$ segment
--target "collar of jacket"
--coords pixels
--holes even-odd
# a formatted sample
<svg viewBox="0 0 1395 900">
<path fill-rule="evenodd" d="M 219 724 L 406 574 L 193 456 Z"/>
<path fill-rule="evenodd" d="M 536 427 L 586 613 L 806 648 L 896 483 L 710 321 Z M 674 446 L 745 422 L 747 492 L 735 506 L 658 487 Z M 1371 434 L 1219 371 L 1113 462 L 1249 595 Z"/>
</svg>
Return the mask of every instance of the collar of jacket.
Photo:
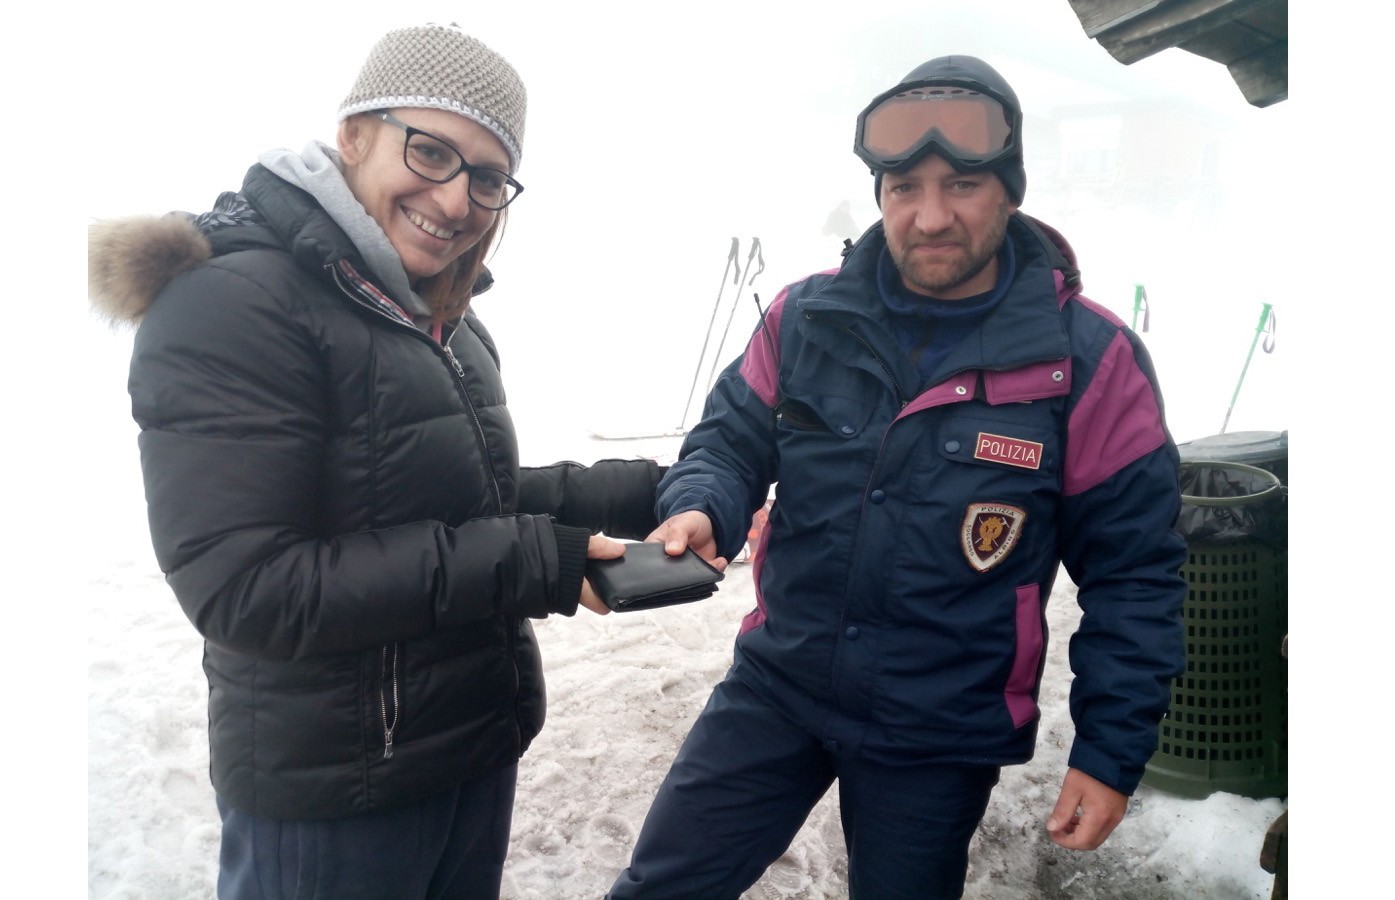
<svg viewBox="0 0 1395 900">
<path fill-rule="evenodd" d="M 308 192 L 291 184 L 258 163 L 250 168 L 244 180 L 242 194 L 261 217 L 261 224 L 275 234 L 277 243 L 286 249 L 301 266 L 318 273 L 342 259 L 348 259 L 360 275 L 370 276 L 379 290 L 387 291 L 361 258 L 351 240 L 333 219 Z M 216 254 L 246 247 L 249 242 L 260 242 L 253 225 L 251 234 L 242 228 L 224 228 L 210 235 Z M 477 296 L 493 286 L 495 280 L 487 267 L 482 267 L 472 289 L 472 295 Z"/>
<path fill-rule="evenodd" d="M 359 256 L 351 240 L 309 193 L 279 177 L 259 163 L 249 169 L 242 187 L 242 194 L 259 215 L 264 225 L 275 233 L 280 243 L 302 267 L 318 272 L 346 257 L 361 272 L 367 273 L 369 269 Z M 215 234 L 215 250 L 218 249 L 217 236 L 228 233 L 229 228 Z"/>
<path fill-rule="evenodd" d="M 1018 213 L 1009 220 L 1006 238 L 1015 242 L 1019 270 L 1003 299 L 947 357 L 930 382 L 969 370 L 1011 370 L 1034 363 L 1065 359 L 1069 354 L 1069 342 L 1058 311 L 1063 301 L 1078 290 L 1079 278 L 1065 248 L 1058 247 L 1036 222 Z M 834 320 L 859 330 L 883 353 L 900 356 L 886 321 L 886 312 L 876 287 L 876 262 L 886 242 L 882 224 L 876 224 L 852 248 L 839 271 L 818 290 L 795 303 L 800 312 Z M 1063 287 L 1057 290 L 1057 271 L 1063 272 Z"/>
</svg>

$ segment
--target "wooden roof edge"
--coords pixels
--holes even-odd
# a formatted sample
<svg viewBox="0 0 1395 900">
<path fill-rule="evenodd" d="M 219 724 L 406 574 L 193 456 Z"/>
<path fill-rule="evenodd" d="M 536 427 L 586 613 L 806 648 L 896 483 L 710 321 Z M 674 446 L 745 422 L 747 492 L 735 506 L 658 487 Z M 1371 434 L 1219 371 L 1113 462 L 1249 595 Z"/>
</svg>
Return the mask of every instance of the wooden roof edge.
<svg viewBox="0 0 1395 900">
<path fill-rule="evenodd" d="M 1263 108 L 1285 100 L 1288 96 L 1287 71 L 1287 41 L 1261 49 L 1255 53 L 1229 64 L 1228 69 L 1247 102 L 1259 108 Z"/>
<path fill-rule="evenodd" d="M 1173 47 L 1224 63 L 1248 103 L 1262 108 L 1287 99 L 1287 36 L 1256 29 L 1249 23 L 1253 38 L 1226 48 L 1245 55 L 1232 59 L 1226 53 L 1216 54 L 1204 49 L 1208 35 L 1256 11 L 1271 7 L 1276 0 L 1068 0 L 1088 37 L 1096 41 L 1118 62 L 1129 65 Z"/>
<path fill-rule="evenodd" d="M 1177 0 L 1169 3 L 1159 3 L 1120 20 L 1114 27 L 1099 31 L 1095 38 L 1114 58 L 1125 64 L 1131 64 L 1174 46 L 1178 46 L 1239 18 L 1272 0 Z M 1122 0 L 1126 3 L 1137 3 L 1137 0 Z"/>
</svg>

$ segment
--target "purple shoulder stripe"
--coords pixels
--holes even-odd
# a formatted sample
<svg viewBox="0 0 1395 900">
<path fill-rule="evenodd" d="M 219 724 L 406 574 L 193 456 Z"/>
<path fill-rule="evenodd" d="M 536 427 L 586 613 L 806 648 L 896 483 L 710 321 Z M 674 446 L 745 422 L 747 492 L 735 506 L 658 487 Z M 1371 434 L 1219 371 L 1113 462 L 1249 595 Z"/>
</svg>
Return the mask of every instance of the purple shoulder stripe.
<svg viewBox="0 0 1395 900">
<path fill-rule="evenodd" d="M 1094 375 L 1070 417 L 1064 479 L 1064 495 L 1074 496 L 1100 484 L 1128 465 L 1163 445 L 1166 439 L 1161 413 L 1151 384 L 1136 362 L 1131 344 L 1123 333 L 1118 333 L 1105 351 Z"/>
<path fill-rule="evenodd" d="M 777 296 L 765 313 L 762 326 L 754 332 L 745 350 L 740 372 L 750 388 L 768 407 L 773 408 L 778 401 L 778 386 L 780 331 L 784 305 L 789 293 L 787 285 Z"/>
</svg>

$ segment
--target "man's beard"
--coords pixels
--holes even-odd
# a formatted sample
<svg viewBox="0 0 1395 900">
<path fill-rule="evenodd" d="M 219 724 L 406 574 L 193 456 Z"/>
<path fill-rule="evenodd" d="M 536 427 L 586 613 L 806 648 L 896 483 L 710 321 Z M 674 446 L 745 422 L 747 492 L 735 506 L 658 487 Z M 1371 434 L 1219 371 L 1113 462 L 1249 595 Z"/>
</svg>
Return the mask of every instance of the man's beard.
<svg viewBox="0 0 1395 900">
<path fill-rule="evenodd" d="M 938 297 L 974 279 L 994 260 L 1004 240 L 1007 223 L 1011 213 L 1009 200 L 1005 197 L 998 210 L 994 224 L 981 243 L 966 247 L 967 256 L 939 277 L 920 273 L 910 258 L 910 248 L 897 248 L 888 244 L 895 265 L 905 282 L 919 292 L 934 297 Z"/>
</svg>

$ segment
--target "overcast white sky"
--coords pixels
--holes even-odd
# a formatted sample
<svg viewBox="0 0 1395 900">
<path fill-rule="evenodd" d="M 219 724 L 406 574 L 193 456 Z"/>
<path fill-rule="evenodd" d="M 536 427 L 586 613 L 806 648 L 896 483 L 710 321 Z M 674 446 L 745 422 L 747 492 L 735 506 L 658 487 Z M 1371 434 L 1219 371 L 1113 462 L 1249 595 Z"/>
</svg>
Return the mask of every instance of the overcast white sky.
<svg viewBox="0 0 1395 900">
<path fill-rule="evenodd" d="M 1359 738 L 1381 700 L 1353 666 L 1380 655 L 1390 588 L 1362 570 L 1381 553 L 1388 506 L 1384 425 L 1389 376 L 1377 369 L 1388 331 L 1388 272 L 1361 276 L 1385 257 L 1387 180 L 1379 105 L 1348 66 L 1362 56 L 1355 45 L 1317 47 L 1329 28 L 1314 17 L 1295 20 L 1293 99 L 1265 111 L 1247 107 L 1223 67 L 1174 50 L 1125 68 L 1085 36 L 1066 0 L 982 0 L 957 6 L 926 2 L 716 2 L 683 4 L 510 2 L 307 5 L 252 0 L 214 12 L 180 1 L 27 10 L 10 20 L 3 69 L 18 100 L 5 131 L 12 194 L 6 227 L 14 289 L 6 366 L 12 459 L 6 480 L 5 555 L 16 576 L 12 644 L 21 649 L 13 674 L 7 771 L 21 793 L 6 806 L 22 810 L 26 837 L 74 861 L 84 858 L 84 674 L 73 621 L 64 618 L 63 572 L 75 555 L 100 554 L 107 509 L 134 463 L 121 362 L 127 338 L 109 336 L 88 321 L 79 253 L 91 218 L 207 208 L 266 149 L 333 139 L 334 113 L 372 42 L 386 29 L 426 21 L 457 21 L 515 63 L 530 90 L 529 121 L 519 179 L 529 186 L 494 262 L 502 284 L 482 313 L 503 344 L 514 407 L 558 399 L 558 386 L 527 379 L 529 356 L 585 368 L 560 397 L 568 409 L 595 409 L 687 393 L 694 334 L 675 309 L 705 324 L 731 236 L 762 236 L 769 266 L 757 287 L 767 303 L 781 284 L 835 262 L 818 233 L 828 210 L 849 199 L 862 227 L 875 215 L 867 173 L 850 153 L 852 121 L 867 99 L 929 56 L 962 51 L 989 59 L 1010 79 L 1030 113 L 1062 100 L 1171 91 L 1216 110 L 1251 151 L 1233 181 L 1256 215 L 1235 233 L 1234 271 L 1225 272 L 1213 234 L 1196 243 L 1204 278 L 1233 280 L 1237 319 L 1248 321 L 1260 294 L 1281 305 L 1279 352 L 1251 369 L 1242 413 L 1272 402 L 1277 414 L 1231 428 L 1294 428 L 1293 471 L 1314 489 L 1293 498 L 1294 761 L 1306 847 L 1325 839 L 1314 806 L 1366 789 L 1357 783 L 1328 791 L 1329 768 L 1378 776 L 1387 743 Z M 1229 400 L 1239 355 L 1198 358 L 1216 382 L 1205 403 Z M 1147 254 L 1126 269 L 1103 242 L 1095 262 L 1107 288 L 1141 277 Z M 621 338 L 665 325 L 677 333 L 667 354 L 644 354 Z M 1178 259 L 1148 281 L 1182 278 L 1189 260 Z M 1341 829 L 1344 856 L 1367 836 Z M 70 178 L 43 163 L 69 159 Z M 1286 367 L 1288 378 L 1265 383 L 1268 370 Z M 1122 312 L 1118 294 L 1095 297 Z M 1034 211 L 1030 166 L 1025 211 Z M 1088 239 L 1100 226 L 1076 222 Z M 1317 71 L 1316 59 L 1344 67 Z"/>
</svg>

